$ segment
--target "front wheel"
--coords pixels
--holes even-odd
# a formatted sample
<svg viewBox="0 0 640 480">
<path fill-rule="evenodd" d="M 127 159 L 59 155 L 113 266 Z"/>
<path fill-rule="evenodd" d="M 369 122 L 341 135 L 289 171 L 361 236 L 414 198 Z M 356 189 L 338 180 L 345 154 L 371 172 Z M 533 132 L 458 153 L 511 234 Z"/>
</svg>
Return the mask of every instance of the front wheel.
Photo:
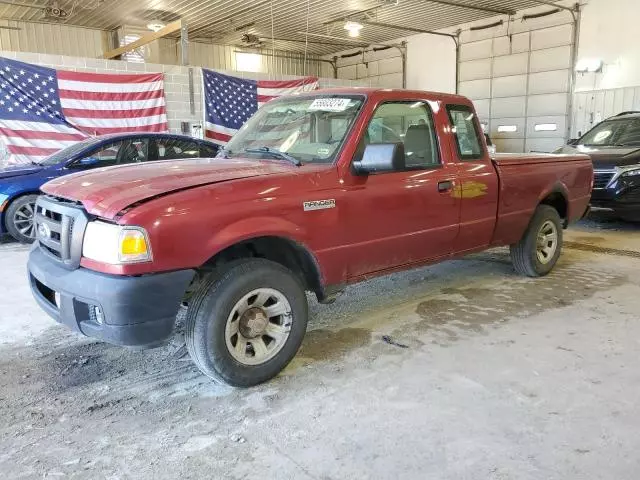
<svg viewBox="0 0 640 480">
<path fill-rule="evenodd" d="M 189 305 L 185 327 L 185 337 L 188 351 L 197 367 L 205 374 L 214 380 L 234 386 L 245 387 L 253 386 L 271 379 L 287 366 L 299 349 L 306 331 L 308 315 L 308 307 L 305 292 L 298 278 L 289 270 L 277 263 L 262 259 L 250 259 L 236 262 L 228 266 L 207 281 L 198 289 Z"/>
<path fill-rule="evenodd" d="M 19 242 L 27 244 L 32 243 L 35 239 L 35 226 L 34 219 L 36 202 L 38 195 L 25 195 L 14 200 L 9 206 L 6 211 L 5 223 L 7 230 L 11 236 Z"/>
<path fill-rule="evenodd" d="M 521 240 L 510 248 L 512 260 L 515 270 L 520 274 L 532 277 L 537 277 L 546 275 L 553 269 L 561 253 L 563 241 L 562 221 L 556 209 L 547 205 L 539 205 L 536 210 Z"/>
</svg>

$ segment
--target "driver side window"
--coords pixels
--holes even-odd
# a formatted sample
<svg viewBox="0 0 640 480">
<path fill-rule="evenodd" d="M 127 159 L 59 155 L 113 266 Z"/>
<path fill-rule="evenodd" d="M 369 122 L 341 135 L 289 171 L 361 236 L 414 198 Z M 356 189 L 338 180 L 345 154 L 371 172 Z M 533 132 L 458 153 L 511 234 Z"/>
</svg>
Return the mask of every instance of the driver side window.
<svg viewBox="0 0 640 480">
<path fill-rule="evenodd" d="M 122 142 L 115 142 L 99 148 L 99 149 L 81 158 L 77 162 L 77 164 L 83 166 L 107 167 L 108 166 L 116 165 L 117 163 L 118 154 L 122 146 Z"/>
<path fill-rule="evenodd" d="M 405 164 L 407 170 L 432 167 L 440 164 L 436 134 L 430 108 L 426 103 L 419 101 L 393 102 L 384 103 L 376 109 L 367 129 L 361 151 L 369 144 L 403 143 L 405 152 Z"/>
</svg>

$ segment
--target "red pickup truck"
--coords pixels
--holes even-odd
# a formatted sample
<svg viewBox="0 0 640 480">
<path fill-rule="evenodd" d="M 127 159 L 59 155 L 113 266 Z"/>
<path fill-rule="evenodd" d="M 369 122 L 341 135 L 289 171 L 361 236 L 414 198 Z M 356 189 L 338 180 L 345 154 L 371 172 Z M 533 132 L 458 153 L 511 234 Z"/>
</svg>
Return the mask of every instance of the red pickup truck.
<svg viewBox="0 0 640 480">
<path fill-rule="evenodd" d="M 296 354 L 306 330 L 308 313 L 306 291 L 313 292 L 320 302 L 331 302 L 348 284 L 386 273 L 450 259 L 497 246 L 510 245 L 515 271 L 528 276 L 545 275 L 553 268 L 561 252 L 563 228 L 581 217 L 588 207 L 593 176 L 591 159 L 581 155 L 488 155 L 482 130 L 470 101 L 465 97 L 416 91 L 354 88 L 322 91 L 276 99 L 263 106 L 215 158 L 160 162 L 107 168 L 63 177 L 46 184 L 36 206 L 37 239 L 28 261 L 30 283 L 35 299 L 50 316 L 82 333 L 114 344 L 149 347 L 159 345 L 171 338 L 180 306 L 187 305 L 185 335 L 188 351 L 201 371 L 216 380 L 238 386 L 254 385 L 276 376 Z"/>
</svg>

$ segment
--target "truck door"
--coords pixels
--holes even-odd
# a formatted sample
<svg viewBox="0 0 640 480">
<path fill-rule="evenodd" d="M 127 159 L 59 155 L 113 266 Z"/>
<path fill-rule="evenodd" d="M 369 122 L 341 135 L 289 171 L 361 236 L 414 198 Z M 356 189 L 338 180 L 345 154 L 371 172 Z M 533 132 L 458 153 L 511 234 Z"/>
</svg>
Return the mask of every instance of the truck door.
<svg viewBox="0 0 640 480">
<path fill-rule="evenodd" d="M 447 111 L 455 145 L 452 149 L 457 158 L 459 182 L 459 188 L 455 191 L 461 202 L 460 232 L 455 244 L 455 252 L 463 252 L 485 247 L 490 244 L 495 226 L 498 202 L 498 191 L 499 185 L 497 173 L 493 165 L 482 140 L 482 135 L 478 120 L 472 108 L 467 105 L 447 105 Z"/>
<path fill-rule="evenodd" d="M 377 107 L 360 142 L 355 161 L 360 158 L 367 144 L 382 143 L 404 143 L 406 166 L 405 170 L 354 177 L 352 186 L 346 190 L 344 214 L 348 245 L 348 276 L 352 278 L 448 255 L 452 250 L 458 232 L 459 200 L 452 195 L 456 180 L 457 166 L 443 162 L 432 111 L 428 103 L 414 100 L 385 102 Z"/>
</svg>

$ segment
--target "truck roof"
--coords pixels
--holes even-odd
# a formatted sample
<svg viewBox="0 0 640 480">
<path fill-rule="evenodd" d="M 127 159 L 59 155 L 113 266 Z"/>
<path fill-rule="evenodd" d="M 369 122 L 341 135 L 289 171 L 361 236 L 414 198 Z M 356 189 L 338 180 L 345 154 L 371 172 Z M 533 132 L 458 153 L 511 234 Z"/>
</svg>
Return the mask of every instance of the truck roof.
<svg viewBox="0 0 640 480">
<path fill-rule="evenodd" d="M 363 94 L 369 96 L 390 96 L 396 98 L 402 96 L 423 96 L 438 97 L 445 101 L 456 102 L 470 103 L 469 98 L 459 95 L 439 92 L 415 90 L 403 89 L 397 89 L 377 87 L 356 87 L 339 87 L 325 88 L 302 93 L 299 95 L 306 95 L 313 96 L 324 93 L 337 94 Z"/>
</svg>

